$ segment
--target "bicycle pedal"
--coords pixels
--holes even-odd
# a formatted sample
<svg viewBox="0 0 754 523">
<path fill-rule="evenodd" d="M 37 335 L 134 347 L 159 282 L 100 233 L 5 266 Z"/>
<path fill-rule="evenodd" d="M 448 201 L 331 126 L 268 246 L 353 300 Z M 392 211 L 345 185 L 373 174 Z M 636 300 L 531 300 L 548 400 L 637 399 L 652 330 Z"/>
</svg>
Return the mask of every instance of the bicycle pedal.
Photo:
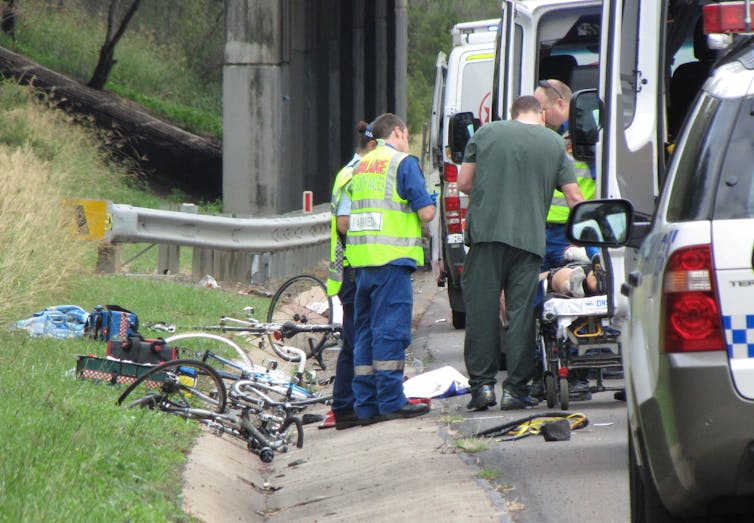
<svg viewBox="0 0 754 523">
<path fill-rule="evenodd" d="M 333 383 L 335 379 L 335 376 L 328 376 L 330 377 L 323 378 L 318 381 L 318 385 L 323 386 L 329 385 Z"/>
</svg>

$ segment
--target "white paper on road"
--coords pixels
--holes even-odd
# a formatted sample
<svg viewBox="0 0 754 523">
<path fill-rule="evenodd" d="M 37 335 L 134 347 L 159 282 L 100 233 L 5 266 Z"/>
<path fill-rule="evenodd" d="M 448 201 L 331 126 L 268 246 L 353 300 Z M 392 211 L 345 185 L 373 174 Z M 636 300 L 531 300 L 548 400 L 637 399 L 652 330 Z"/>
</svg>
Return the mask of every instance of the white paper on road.
<svg viewBox="0 0 754 523">
<path fill-rule="evenodd" d="M 446 366 L 441 368 L 418 375 L 404 382 L 404 392 L 407 398 L 441 398 L 458 395 L 466 394 L 469 390 L 468 379 L 451 366 Z"/>
</svg>

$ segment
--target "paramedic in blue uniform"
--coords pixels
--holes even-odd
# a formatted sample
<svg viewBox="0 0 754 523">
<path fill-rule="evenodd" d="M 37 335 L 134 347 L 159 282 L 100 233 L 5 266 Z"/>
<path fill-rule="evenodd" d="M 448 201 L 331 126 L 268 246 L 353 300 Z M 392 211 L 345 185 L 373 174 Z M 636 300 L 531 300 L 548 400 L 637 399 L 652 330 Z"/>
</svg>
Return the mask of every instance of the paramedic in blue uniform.
<svg viewBox="0 0 754 523">
<path fill-rule="evenodd" d="M 346 256 L 356 273 L 354 371 L 353 389 L 355 397 L 354 409 L 363 424 L 384 420 L 420 416 L 429 411 L 429 405 L 409 403 L 403 391 L 405 349 L 410 343 L 412 320 L 413 294 L 411 275 L 424 261 L 421 240 L 421 223 L 431 221 L 436 211 L 434 198 L 428 193 L 418 159 L 409 154 L 409 134 L 405 123 L 393 113 L 386 113 L 374 120 L 373 133 L 378 140 L 377 147 L 362 158 L 355 168 L 348 192 L 351 201 Z"/>
<path fill-rule="evenodd" d="M 354 373 L 353 359 L 355 274 L 344 255 L 345 247 L 345 237 L 348 227 L 348 216 L 350 212 L 350 198 L 344 196 L 353 174 L 353 169 L 362 157 L 373 149 L 377 143 L 372 134 L 372 126 L 361 120 L 356 126 L 357 138 L 357 147 L 353 157 L 337 174 L 333 185 L 331 203 L 332 216 L 331 225 L 331 253 L 327 284 L 327 292 L 329 296 L 337 295 L 343 308 L 342 331 L 342 346 L 337 359 L 332 408 L 319 428 L 323 429 L 335 427 L 338 431 L 358 425 L 358 419 L 353 409 L 354 399 L 352 384 Z"/>
</svg>

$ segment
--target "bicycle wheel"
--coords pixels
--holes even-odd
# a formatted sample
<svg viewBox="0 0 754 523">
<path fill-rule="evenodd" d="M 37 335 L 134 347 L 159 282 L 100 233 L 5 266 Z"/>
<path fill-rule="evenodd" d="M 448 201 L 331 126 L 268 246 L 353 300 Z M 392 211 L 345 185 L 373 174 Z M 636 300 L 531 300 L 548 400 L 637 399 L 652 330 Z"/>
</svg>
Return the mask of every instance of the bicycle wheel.
<svg viewBox="0 0 754 523">
<path fill-rule="evenodd" d="M 240 377 L 243 372 L 251 372 L 254 366 L 252 360 L 244 349 L 233 340 L 225 336 L 203 332 L 187 332 L 170 336 L 164 339 L 169 346 L 175 346 L 178 350 L 179 357 L 200 360 L 208 364 L 222 376 L 232 379 Z"/>
<path fill-rule="evenodd" d="M 192 412 L 192 408 L 221 414 L 225 410 L 227 397 L 223 379 L 206 363 L 194 360 L 178 359 L 155 366 L 128 386 L 115 403 L 132 407 L 142 407 L 176 414 L 186 417 L 202 417 L 199 413 Z"/>
<path fill-rule="evenodd" d="M 315 277 L 308 275 L 300 275 L 292 278 L 281 285 L 272 298 L 270 304 L 267 315 L 267 322 L 280 324 L 291 321 L 297 324 L 314 324 L 324 325 L 332 323 L 333 315 L 332 299 L 327 295 L 326 287 L 324 283 Z M 318 347 L 320 343 L 324 343 L 327 333 L 300 333 L 283 341 L 285 344 L 304 350 L 307 355 L 312 354 L 314 348 Z M 279 356 L 290 361 L 297 361 L 298 357 L 275 350 Z"/>
<path fill-rule="evenodd" d="M 304 441 L 304 431 L 302 421 L 297 417 L 292 415 L 287 417 L 281 427 L 279 432 L 286 445 L 294 444 L 298 448 L 302 448 Z"/>
</svg>

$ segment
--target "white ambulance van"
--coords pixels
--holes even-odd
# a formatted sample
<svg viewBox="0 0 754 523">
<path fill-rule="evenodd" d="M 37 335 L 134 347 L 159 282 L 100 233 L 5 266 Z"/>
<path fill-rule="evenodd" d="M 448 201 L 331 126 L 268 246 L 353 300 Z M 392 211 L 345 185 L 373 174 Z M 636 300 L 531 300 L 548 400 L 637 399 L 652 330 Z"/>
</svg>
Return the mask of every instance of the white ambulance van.
<svg viewBox="0 0 754 523">
<path fill-rule="evenodd" d="M 457 24 L 451 30 L 453 47 L 448 57 L 440 51 L 437 59 L 436 72 L 429 140 L 431 168 L 428 183 L 436 188 L 440 196 L 438 200 L 439 212 L 430 226 L 430 235 L 432 239 L 432 267 L 439 284 L 447 285 L 453 324 L 456 328 L 464 328 L 465 316 L 460 287 L 461 269 L 466 252 L 463 243 L 463 226 L 467 204 L 467 195 L 458 191 L 456 184 L 457 176 L 463 156 L 463 148 L 452 147 L 451 140 L 468 140 L 465 127 L 464 136 L 454 135 L 450 132 L 449 122 L 454 115 L 463 114 L 466 118 L 466 125 L 472 127 L 470 131 L 490 121 L 492 75 L 495 42 L 498 19 L 490 19 Z"/>
<path fill-rule="evenodd" d="M 599 76 L 599 58 L 602 0 L 530 0 L 526 1 L 504 0 L 501 5 L 501 19 L 457 25 L 475 29 L 467 43 L 455 48 L 447 64 L 439 57 L 430 139 L 435 145 L 432 157 L 441 179 L 442 195 L 439 217 L 431 233 L 433 240 L 433 267 L 440 283 L 447 283 L 453 325 L 457 328 L 465 327 L 465 311 L 460 283 L 466 251 L 463 241 L 463 229 L 468 196 L 458 191 L 455 182 L 466 142 L 476 128 L 492 119 L 507 118 L 513 100 L 523 94 L 532 94 L 538 81 L 549 78 L 559 78 L 575 90 L 596 87 Z M 467 55 L 477 58 L 477 68 L 485 70 L 485 82 L 458 74 L 460 67 L 452 55 L 471 45 L 471 41 L 486 32 L 484 59 L 478 54 L 483 50 L 478 47 Z M 475 84 L 476 99 L 482 94 L 482 100 L 459 103 L 466 85 Z M 451 71 L 456 71 L 456 87 L 450 87 Z M 496 32 L 488 24 L 498 23 Z M 437 101 L 445 100 L 441 107 Z"/>
</svg>

